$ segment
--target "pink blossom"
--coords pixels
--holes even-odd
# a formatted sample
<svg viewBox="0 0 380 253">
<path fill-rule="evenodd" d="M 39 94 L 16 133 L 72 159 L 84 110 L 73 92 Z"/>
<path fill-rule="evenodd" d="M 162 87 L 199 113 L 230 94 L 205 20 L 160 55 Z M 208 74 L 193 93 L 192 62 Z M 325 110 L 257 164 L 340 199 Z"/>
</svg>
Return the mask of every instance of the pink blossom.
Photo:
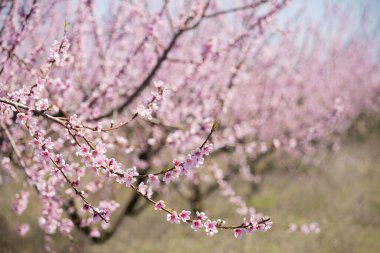
<svg viewBox="0 0 380 253">
<path fill-rule="evenodd" d="M 141 194 L 146 195 L 148 186 L 144 184 L 146 183 L 142 182 L 141 182 L 138 187 L 138 190 Z"/>
<path fill-rule="evenodd" d="M 30 115 L 28 114 L 23 113 L 19 113 L 17 114 L 16 123 L 24 125 L 25 124 L 29 121 L 30 117 Z"/>
<path fill-rule="evenodd" d="M 46 99 L 42 99 L 36 102 L 35 104 L 36 110 L 43 111 L 47 110 L 49 106 L 49 102 L 48 99 L 44 98 Z"/>
<path fill-rule="evenodd" d="M 210 38 L 203 46 L 202 50 L 201 55 L 203 61 L 207 59 L 206 58 L 215 50 L 216 39 L 214 38 Z"/>
<path fill-rule="evenodd" d="M 42 161 L 49 162 L 50 162 L 50 155 L 49 151 L 45 150 L 42 150 L 40 153 L 40 157 Z"/>
<path fill-rule="evenodd" d="M 158 89 L 163 89 L 164 85 L 164 82 L 161 80 L 157 80 L 159 81 L 154 81 L 154 86 Z"/>
<path fill-rule="evenodd" d="M 45 217 L 43 216 L 39 218 L 38 222 L 40 227 L 48 234 L 54 234 L 56 231 L 58 225 L 58 221 L 55 219 L 47 216 Z"/>
<path fill-rule="evenodd" d="M 21 215 L 25 210 L 27 208 L 29 196 L 29 192 L 25 191 L 21 191 L 21 192 L 16 194 L 14 201 L 12 203 L 12 209 L 16 214 Z"/>
<path fill-rule="evenodd" d="M 96 211 L 98 212 L 94 212 L 92 216 L 93 220 L 92 218 L 93 223 L 97 223 L 97 222 L 101 221 L 102 218 L 101 217 L 99 214 L 99 210 Z"/>
<path fill-rule="evenodd" d="M 84 203 L 82 207 L 82 210 L 85 211 L 89 211 L 90 209 L 90 205 L 88 203 Z"/>
<path fill-rule="evenodd" d="M 99 230 L 95 228 L 92 228 L 89 235 L 91 236 L 89 237 L 95 238 L 99 238 L 101 235 Z"/>
<path fill-rule="evenodd" d="M 69 57 L 68 50 L 70 46 L 70 45 L 66 37 L 65 37 L 60 41 L 55 40 L 50 50 L 50 61 L 53 62 L 54 62 L 54 64 L 58 66 L 62 66 L 68 61 Z"/>
<path fill-rule="evenodd" d="M 202 221 L 198 219 L 197 220 L 193 220 L 191 226 L 191 227 L 194 231 L 198 231 L 199 229 L 203 227 Z"/>
<path fill-rule="evenodd" d="M 74 114 L 75 115 L 70 116 L 69 120 L 69 124 L 72 126 L 79 127 L 82 125 L 80 119 L 79 121 L 78 115 Z"/>
<path fill-rule="evenodd" d="M 136 178 L 135 177 L 139 175 L 136 169 L 136 167 L 134 167 L 129 169 L 124 173 L 124 177 L 123 179 L 126 185 L 126 187 L 130 187 L 132 183 L 136 182 Z"/>
<path fill-rule="evenodd" d="M 203 149 L 204 155 L 209 155 L 209 154 L 211 151 L 213 147 L 213 144 L 207 144 L 203 147 L 202 151 Z"/>
<path fill-rule="evenodd" d="M 182 210 L 179 215 L 179 218 L 184 222 L 188 221 L 190 218 L 191 211 L 190 213 L 190 211 Z"/>
<path fill-rule="evenodd" d="M 208 219 L 208 218 L 205 214 L 204 212 L 200 212 L 196 211 L 196 215 L 197 219 L 201 220 L 202 221 Z"/>
<path fill-rule="evenodd" d="M 103 218 L 107 220 L 109 220 L 109 219 L 111 215 L 111 211 L 108 207 L 106 208 L 102 208 L 99 210 L 99 214 L 102 215 Z"/>
<path fill-rule="evenodd" d="M 87 166 L 91 164 L 92 158 L 93 157 L 89 154 L 85 154 L 84 156 L 83 154 L 83 157 L 81 161 L 86 165 L 87 165 Z"/>
<path fill-rule="evenodd" d="M 256 227 L 252 225 L 251 225 L 247 227 L 246 232 L 248 234 L 252 234 L 256 231 Z"/>
<path fill-rule="evenodd" d="M 90 148 L 89 146 L 84 144 L 84 145 L 79 146 L 77 150 L 76 154 L 80 156 L 83 156 L 89 153 L 90 152 Z"/>
<path fill-rule="evenodd" d="M 91 154 L 94 159 L 98 157 L 101 153 L 100 154 L 99 150 L 95 149 L 91 151 Z"/>
<path fill-rule="evenodd" d="M 177 170 L 178 170 L 178 174 L 181 175 L 187 176 L 189 174 L 189 170 L 187 169 L 182 165 L 180 165 Z"/>
<path fill-rule="evenodd" d="M 43 144 L 44 148 L 49 150 L 53 149 L 55 145 L 51 138 L 52 137 L 47 137 L 49 138 L 45 138 L 43 141 Z"/>
<path fill-rule="evenodd" d="M 192 159 L 194 160 L 197 165 L 197 167 L 200 165 L 202 165 L 204 161 L 204 157 L 203 159 L 204 154 L 200 149 L 196 149 L 193 153 L 192 155 Z"/>
<path fill-rule="evenodd" d="M 94 158 L 94 162 L 95 166 L 99 168 L 99 167 L 103 167 L 106 166 L 106 159 L 103 155 L 99 155 Z"/>
<path fill-rule="evenodd" d="M 180 218 L 178 216 L 176 211 L 171 212 L 173 213 L 167 214 L 167 221 L 168 221 L 173 224 L 180 224 Z"/>
<path fill-rule="evenodd" d="M 152 187 L 148 187 L 147 192 L 146 190 L 146 195 L 148 198 L 152 198 L 153 194 L 153 192 Z"/>
<path fill-rule="evenodd" d="M 61 233 L 65 234 L 69 234 L 72 230 L 74 226 L 73 222 L 69 219 L 65 218 L 66 219 L 62 219 L 61 223 L 59 227 L 59 228 L 61 232 Z"/>
<path fill-rule="evenodd" d="M 139 115 L 150 120 L 152 119 L 152 113 L 158 110 L 159 108 L 159 102 L 162 98 L 164 94 L 163 82 L 161 81 L 157 81 L 159 82 L 155 82 L 156 92 L 152 92 L 152 98 L 148 99 L 145 100 L 143 105 L 139 105 L 136 110 Z"/>
<path fill-rule="evenodd" d="M 178 169 L 178 168 L 180 165 L 181 164 L 178 160 L 174 159 L 172 163 L 173 163 L 174 167 Z"/>
<path fill-rule="evenodd" d="M 184 168 L 187 170 L 192 170 L 195 166 L 196 165 L 194 160 L 193 159 L 193 158 L 190 154 L 186 159 L 184 163 Z"/>
<path fill-rule="evenodd" d="M 96 149 L 94 150 L 96 150 L 101 154 L 105 154 L 107 150 L 106 151 L 106 147 L 104 143 L 101 142 L 96 145 Z"/>
<path fill-rule="evenodd" d="M 300 229 L 301 233 L 306 234 L 304 235 L 309 234 L 310 234 L 310 229 L 308 225 L 304 224 L 305 225 L 302 225 Z"/>
<path fill-rule="evenodd" d="M 234 229 L 234 234 L 235 238 L 239 238 L 243 235 L 244 231 L 244 229 L 238 228 L 236 229 Z"/>
<path fill-rule="evenodd" d="M 17 174 L 16 173 L 12 167 L 10 162 L 11 162 L 10 158 L 8 157 L 3 157 L 1 161 L 1 166 L 2 170 L 6 172 L 11 178 L 15 179 L 17 178 Z"/>
<path fill-rule="evenodd" d="M 46 82 L 46 79 L 42 78 L 43 77 L 38 77 L 36 81 L 36 85 L 40 86 L 44 86 Z"/>
<path fill-rule="evenodd" d="M 34 138 L 29 142 L 32 146 L 32 147 L 36 149 L 41 147 L 41 143 L 39 139 L 35 138 Z"/>
<path fill-rule="evenodd" d="M 162 180 L 167 184 L 168 184 L 174 179 L 173 172 L 171 171 L 169 171 L 165 173 Z"/>
<path fill-rule="evenodd" d="M 137 107 L 137 112 L 141 117 L 149 119 L 152 119 L 152 110 L 149 108 L 144 107 L 146 106 L 141 105 Z"/>
<path fill-rule="evenodd" d="M 300 228 L 300 232 L 306 235 L 309 234 L 313 233 L 317 234 L 320 233 L 320 229 L 318 223 L 314 222 L 309 225 L 307 224 L 303 224 Z"/>
<path fill-rule="evenodd" d="M 121 171 L 121 164 L 117 162 L 114 158 L 110 159 L 108 161 L 108 166 L 111 170 L 116 171 Z"/>
<path fill-rule="evenodd" d="M 288 232 L 290 233 L 294 233 L 297 229 L 297 225 L 293 223 L 289 225 Z"/>
<path fill-rule="evenodd" d="M 63 158 L 62 154 L 58 154 L 56 155 L 54 160 L 57 165 L 61 167 L 65 166 L 65 160 Z"/>
<path fill-rule="evenodd" d="M 272 222 L 270 220 L 265 222 L 258 223 L 251 218 L 253 226 L 256 228 L 254 229 L 262 232 L 265 232 L 271 228 L 272 224 Z"/>
<path fill-rule="evenodd" d="M 155 211 L 156 210 L 160 210 L 166 207 L 165 202 L 162 200 L 160 200 L 156 202 L 154 206 Z"/>
<path fill-rule="evenodd" d="M 124 180 L 126 187 L 130 187 L 136 180 L 134 176 L 128 173 L 127 172 L 124 176 Z"/>
<path fill-rule="evenodd" d="M 81 228 L 86 227 L 88 227 L 92 222 L 92 218 L 88 218 L 86 219 L 82 219 L 80 225 Z"/>
<path fill-rule="evenodd" d="M 30 228 L 29 224 L 25 223 L 21 224 L 16 225 L 15 229 L 17 233 L 21 236 L 25 236 L 28 232 L 30 229 Z"/>
<path fill-rule="evenodd" d="M 310 224 L 309 228 L 311 233 L 315 233 L 316 234 L 320 233 L 320 228 L 318 223 L 314 222 Z"/>
<path fill-rule="evenodd" d="M 204 224 L 205 229 L 206 233 L 208 236 L 212 236 L 216 234 L 217 232 L 218 234 L 218 231 L 216 227 L 217 223 L 216 221 L 211 221 L 209 218 Z"/>
<path fill-rule="evenodd" d="M 160 182 L 158 177 L 152 174 L 149 174 L 148 177 L 148 183 L 152 186 L 156 187 L 159 186 Z"/>
</svg>

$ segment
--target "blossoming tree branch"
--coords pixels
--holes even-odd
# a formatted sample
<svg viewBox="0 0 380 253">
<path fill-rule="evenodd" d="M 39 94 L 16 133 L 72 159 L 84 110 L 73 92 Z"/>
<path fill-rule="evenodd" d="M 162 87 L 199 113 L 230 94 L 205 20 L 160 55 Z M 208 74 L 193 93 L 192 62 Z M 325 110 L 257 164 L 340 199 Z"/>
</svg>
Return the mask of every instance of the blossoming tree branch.
<svg viewBox="0 0 380 253">
<path fill-rule="evenodd" d="M 194 231 L 203 231 L 210 237 L 222 230 L 232 230 L 235 237 L 267 230 L 273 225 L 271 219 L 248 205 L 233 187 L 232 180 L 256 185 L 262 177 L 255 169 L 257 163 L 268 155 L 279 152 L 298 157 L 309 157 L 322 148 L 339 146 L 339 136 L 346 131 L 357 118 L 366 113 L 379 113 L 380 103 L 379 41 L 366 26 L 371 15 L 364 11 L 359 25 L 333 6 L 326 5 L 326 12 L 335 12 L 332 18 L 338 25 L 327 40 L 320 26 L 310 25 L 302 41 L 299 32 L 299 13 L 283 25 L 278 19 L 284 9 L 289 8 L 287 0 L 234 1 L 234 7 L 228 7 L 216 0 L 180 1 L 163 0 L 152 5 L 150 1 L 107 1 L 102 12 L 93 0 L 68 2 L 63 0 L 47 1 L 0 1 L 0 136 L 1 182 L 23 181 L 11 207 L 15 216 L 21 217 L 27 210 L 30 193 L 38 196 L 41 213 L 36 219 L 41 229 L 49 235 L 59 232 L 70 238 L 74 226 L 97 242 L 105 241 L 116 232 L 124 216 L 134 216 L 150 206 L 170 223 L 187 225 Z M 236 208 L 241 220 L 234 224 L 203 210 L 203 202 L 217 190 Z M 190 205 L 176 210 L 166 199 L 175 192 Z M 128 199 L 122 204 L 114 200 L 111 192 L 131 191 Z M 301 226 L 301 233 L 319 233 L 318 224 L 312 223 Z M 22 236 L 28 232 L 29 224 L 20 222 L 16 228 Z M 356 33 L 349 34 L 344 30 L 351 22 L 359 27 Z M 298 229 L 297 224 L 290 224 L 290 232 Z M 117 216 L 112 213 L 121 209 Z"/>
</svg>

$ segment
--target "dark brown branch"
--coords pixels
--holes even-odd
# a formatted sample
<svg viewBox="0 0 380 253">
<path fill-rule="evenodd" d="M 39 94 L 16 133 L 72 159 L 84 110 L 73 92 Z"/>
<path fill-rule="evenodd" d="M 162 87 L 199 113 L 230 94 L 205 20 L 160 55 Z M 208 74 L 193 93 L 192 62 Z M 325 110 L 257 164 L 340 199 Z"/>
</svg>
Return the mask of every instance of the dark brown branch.
<svg viewBox="0 0 380 253">
<path fill-rule="evenodd" d="M 258 7 L 259 6 L 268 2 L 268 0 L 261 0 L 261 1 L 246 5 L 229 9 L 215 12 L 213 13 L 207 14 L 203 17 L 206 18 L 211 18 L 216 17 L 218 16 L 227 14 L 232 13 L 249 9 L 253 9 Z"/>
<path fill-rule="evenodd" d="M 168 55 L 173 48 L 178 39 L 187 31 L 196 28 L 201 22 L 203 20 L 204 14 L 207 9 L 209 5 L 209 0 L 203 9 L 201 17 L 194 25 L 188 27 L 188 24 L 193 20 L 193 16 L 189 16 L 184 23 L 184 27 L 180 28 L 174 35 L 168 45 L 163 52 L 156 62 L 153 68 L 138 87 L 122 104 L 106 113 L 89 120 L 92 121 L 97 121 L 104 118 L 112 116 L 115 113 L 120 113 L 138 97 L 141 93 L 144 90 L 148 87 L 151 81 L 167 58 Z"/>
<path fill-rule="evenodd" d="M 153 68 L 139 86 L 133 93 L 132 95 L 127 98 L 127 100 L 116 108 L 111 110 L 110 111 L 92 119 L 89 120 L 92 121 L 97 121 L 104 118 L 112 116 L 115 112 L 119 113 L 123 111 L 125 107 L 126 107 L 134 101 L 147 86 L 148 88 L 148 86 L 158 70 L 159 70 L 161 66 L 164 62 L 166 60 L 167 56 L 174 46 L 179 37 L 181 36 L 184 31 L 185 30 L 179 30 L 173 37 L 169 44 L 162 54 L 158 59 L 154 67 Z"/>
</svg>

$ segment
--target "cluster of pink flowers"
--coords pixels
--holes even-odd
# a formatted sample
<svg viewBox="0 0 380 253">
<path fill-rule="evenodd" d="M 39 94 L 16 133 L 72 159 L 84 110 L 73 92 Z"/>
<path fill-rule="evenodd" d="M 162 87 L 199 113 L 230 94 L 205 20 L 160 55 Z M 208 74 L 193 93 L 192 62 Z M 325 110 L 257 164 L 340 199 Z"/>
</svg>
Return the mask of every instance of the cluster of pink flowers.
<svg viewBox="0 0 380 253">
<path fill-rule="evenodd" d="M 217 226 L 223 225 L 224 221 L 221 220 L 215 221 L 210 220 L 205 214 L 204 212 L 196 212 L 196 219 L 192 220 L 190 219 L 191 213 L 191 212 L 186 210 L 182 210 L 178 215 L 176 211 L 167 214 L 167 221 L 168 221 L 173 224 L 180 224 L 181 221 L 186 223 L 190 222 L 191 224 L 191 228 L 195 231 L 197 231 L 203 227 L 205 228 L 205 231 L 208 236 L 212 236 L 219 232 L 218 231 Z M 160 209 L 162 205 L 162 201 L 160 201 L 156 203 L 156 209 Z"/>
<path fill-rule="evenodd" d="M 72 221 L 66 218 L 62 218 L 62 213 L 63 211 L 61 207 L 61 203 L 59 201 L 55 201 L 51 196 L 41 196 L 42 208 L 42 215 L 38 221 L 39 226 L 48 234 L 54 234 L 58 227 L 62 233 L 68 234 L 73 229 L 73 225 Z"/>
<path fill-rule="evenodd" d="M 11 165 L 11 161 L 9 157 L 3 157 L 1 160 L 1 167 L 4 172 L 9 175 L 12 179 L 16 179 L 17 178 L 17 174 L 16 173 Z"/>
<path fill-rule="evenodd" d="M 183 210 L 178 214 L 177 211 L 171 211 L 169 212 L 166 208 L 166 203 L 162 200 L 160 200 L 155 203 L 154 210 L 164 210 L 168 212 L 167 216 L 167 220 L 172 224 L 180 224 L 182 220 L 182 222 L 191 224 L 191 229 L 196 232 L 200 229 L 204 228 L 207 236 L 212 236 L 218 233 L 218 228 L 223 228 L 226 222 L 220 219 L 214 220 L 209 219 L 204 212 L 196 211 L 195 218 L 191 220 L 191 211 Z M 251 214 L 249 221 L 246 219 L 244 219 L 242 224 L 234 229 L 234 235 L 236 238 L 241 237 L 244 233 L 251 234 L 255 231 L 260 231 L 265 232 L 271 228 L 272 222 L 264 217 L 259 218 L 256 214 Z"/>
<path fill-rule="evenodd" d="M 16 119 L 16 123 L 19 124 L 24 125 L 30 120 L 31 116 L 31 114 L 27 112 L 28 113 L 18 113 Z"/>
<path fill-rule="evenodd" d="M 304 224 L 299 227 L 295 224 L 293 223 L 289 225 L 288 231 L 289 233 L 293 233 L 299 230 L 301 233 L 306 235 L 309 234 L 316 234 L 320 233 L 321 230 L 318 223 L 316 222 L 315 222 L 308 224 Z"/>
<path fill-rule="evenodd" d="M 173 160 L 173 162 L 174 168 L 165 173 L 162 180 L 167 184 L 168 184 L 173 180 L 177 178 L 182 175 L 187 176 L 196 168 L 200 167 L 204 162 L 204 157 L 208 155 L 211 151 L 213 146 L 212 144 L 207 144 L 202 147 L 195 150 L 190 154 L 187 157 L 184 161 L 180 162 L 177 160 Z"/>
<path fill-rule="evenodd" d="M 23 214 L 23 213 L 27 207 L 29 198 L 29 192 L 25 191 L 21 191 L 21 192 L 16 194 L 15 198 L 12 204 L 12 211 L 19 215 Z"/>
<path fill-rule="evenodd" d="M 147 196 L 150 200 L 152 197 L 153 193 L 152 186 L 149 186 L 147 185 L 143 182 L 141 182 L 138 187 L 137 189 L 141 194 Z"/>
<path fill-rule="evenodd" d="M 36 121 L 32 120 L 31 115 L 23 113 L 18 113 L 16 121 L 20 124 L 26 127 L 33 138 L 29 143 L 34 149 L 34 154 L 41 165 L 43 169 L 36 173 L 28 168 L 27 173 L 31 183 L 35 185 L 43 194 L 39 195 L 42 203 L 42 215 L 39 219 L 39 226 L 48 234 L 54 234 L 58 227 L 62 234 L 69 234 L 73 228 L 74 224 L 70 219 L 62 217 L 63 212 L 61 200 L 57 199 L 56 186 L 62 187 L 68 177 L 76 175 L 78 179 L 67 182 L 75 189 L 75 193 L 83 196 L 83 192 L 79 192 L 76 188 L 80 183 L 80 178 L 84 176 L 84 170 L 78 168 L 74 170 L 74 166 L 68 165 L 61 154 L 54 154 L 53 149 L 55 144 L 50 137 L 46 138 L 44 137 L 46 133 L 38 127 Z M 108 220 L 110 215 L 118 206 L 118 204 L 110 204 L 107 202 L 101 202 L 98 208 L 89 207 L 93 217 L 93 222 L 97 222 L 101 214 L 103 218 Z M 22 212 L 25 205 L 25 198 L 18 197 L 12 207 L 17 208 L 18 212 Z M 102 145 L 98 145 L 98 149 L 93 152 L 94 159 L 99 158 L 105 151 Z M 85 145 L 78 152 L 85 154 Z M 49 175 L 48 180 L 44 180 L 45 175 Z M 72 192 L 71 189 L 65 191 L 68 193 Z M 93 160 L 99 165 L 99 160 Z M 65 175 L 60 175 L 65 172 Z"/>
<path fill-rule="evenodd" d="M 91 166 L 104 174 L 108 177 L 116 177 L 116 181 L 121 184 L 125 184 L 128 188 L 137 181 L 136 177 L 140 176 L 135 166 L 124 171 L 119 163 L 114 159 L 108 159 L 105 155 L 106 150 L 102 147 L 92 150 L 88 145 L 85 144 L 78 147 L 76 154 L 82 157 L 82 162 L 87 166 Z M 168 184 L 173 180 L 177 178 L 181 175 L 189 175 L 194 169 L 200 167 L 204 162 L 204 157 L 209 154 L 212 149 L 212 144 L 206 144 L 202 147 L 195 150 L 182 162 L 175 160 L 173 162 L 174 167 L 166 172 L 163 172 L 162 181 Z M 158 187 L 160 184 L 160 180 L 158 176 L 153 174 L 147 174 L 147 181 L 149 186 L 142 181 L 138 187 L 138 190 L 144 195 L 152 196 L 153 192 L 151 187 Z"/>
<path fill-rule="evenodd" d="M 44 98 L 39 100 L 35 103 L 35 108 L 40 111 L 45 111 L 47 110 L 49 106 L 49 102 L 48 99 Z"/>
<path fill-rule="evenodd" d="M 100 201 L 98 207 L 94 208 L 97 212 L 98 213 L 94 213 L 90 207 L 90 205 L 86 203 L 82 206 L 82 211 L 85 212 L 91 212 L 91 217 L 86 218 L 88 219 L 82 219 L 81 223 L 81 227 L 87 227 L 91 225 L 89 224 L 97 223 L 101 221 L 101 219 L 100 215 L 101 215 L 107 220 L 109 220 L 112 213 L 116 211 L 116 209 L 120 207 L 120 204 L 113 200 L 109 201 Z M 103 229 L 105 229 L 109 227 L 109 223 L 102 222 L 101 225 Z"/>
<path fill-rule="evenodd" d="M 244 219 L 243 224 L 243 228 L 238 228 L 234 229 L 234 236 L 237 238 L 241 237 L 244 233 L 249 234 L 251 234 L 256 231 L 266 232 L 267 231 L 272 227 L 272 223 L 270 220 L 263 222 L 258 222 L 261 220 L 257 218 L 258 216 L 254 214 L 252 214 L 248 222 L 247 219 Z M 266 220 L 265 217 L 264 220 Z"/>
<path fill-rule="evenodd" d="M 152 119 L 152 113 L 158 110 L 160 101 L 162 100 L 165 95 L 166 91 L 167 88 L 164 87 L 164 83 L 161 81 L 156 81 L 154 84 L 155 88 L 156 86 L 156 91 L 152 91 L 151 93 L 152 97 L 148 99 L 145 100 L 143 105 L 139 105 L 137 108 L 137 112 L 140 116 L 148 119 Z"/>
<path fill-rule="evenodd" d="M 88 145 L 84 144 L 77 148 L 76 154 L 81 157 L 82 157 L 82 161 L 86 166 L 94 168 L 99 173 L 97 174 L 102 174 L 106 177 L 116 177 L 116 182 L 121 184 L 125 184 L 129 188 L 135 181 L 136 183 L 136 178 L 139 174 L 136 167 L 129 168 L 124 171 L 122 168 L 121 164 L 117 162 L 114 158 L 108 159 L 105 154 L 106 152 L 105 146 L 98 144 L 95 149 L 91 149 Z"/>
<path fill-rule="evenodd" d="M 46 138 L 44 137 L 46 133 L 38 127 L 36 122 L 32 120 L 29 114 L 19 113 L 16 120 L 19 124 L 23 125 L 28 129 L 30 134 L 34 138 L 29 142 L 33 148 L 35 159 L 40 163 L 41 169 L 37 171 L 30 168 L 26 171 L 30 183 L 36 187 L 42 194 L 39 196 L 42 204 L 42 216 L 40 217 L 38 222 L 41 228 L 48 234 L 54 234 L 59 227 L 61 233 L 68 234 L 73 229 L 73 224 L 71 220 L 62 217 L 62 204 L 60 200 L 56 198 L 57 194 L 57 187 L 61 187 L 64 182 L 64 179 L 58 175 L 57 171 L 52 168 L 52 160 L 56 162 L 64 171 L 65 169 L 70 176 L 70 168 L 63 159 L 61 154 L 53 155 L 52 150 L 55 146 L 50 137 Z M 22 212 L 24 210 L 27 197 L 29 193 L 23 195 L 23 198 L 18 198 L 16 202 L 13 206 L 18 212 Z M 49 176 L 47 180 L 45 179 L 47 175 Z"/>
<path fill-rule="evenodd" d="M 70 44 L 67 38 L 65 37 L 60 41 L 55 40 L 50 50 L 50 61 L 54 63 L 57 66 L 62 66 L 70 59 L 70 55 L 68 54 L 68 50 L 70 46 Z"/>
<path fill-rule="evenodd" d="M 21 223 L 23 224 L 17 224 L 15 227 L 15 231 L 21 236 L 25 236 L 28 232 L 30 229 L 30 228 L 29 224 L 25 223 Z"/>
<path fill-rule="evenodd" d="M 49 79 L 49 80 L 46 85 L 47 88 L 53 92 L 63 91 L 69 88 L 69 83 L 64 81 L 60 78 L 55 78 L 53 79 Z"/>
</svg>

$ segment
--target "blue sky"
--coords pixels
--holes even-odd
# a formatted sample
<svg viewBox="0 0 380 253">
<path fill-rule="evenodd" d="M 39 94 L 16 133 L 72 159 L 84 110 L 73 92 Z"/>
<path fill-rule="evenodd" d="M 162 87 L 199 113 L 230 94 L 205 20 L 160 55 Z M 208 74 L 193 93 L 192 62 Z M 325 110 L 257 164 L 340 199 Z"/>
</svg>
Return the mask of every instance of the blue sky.
<svg viewBox="0 0 380 253">
<path fill-rule="evenodd" d="M 306 11 L 305 15 L 309 21 L 316 21 L 325 15 L 324 6 L 324 2 L 333 3 L 337 3 L 339 7 L 345 8 L 349 7 L 352 12 L 354 20 L 360 20 L 360 10 L 365 7 L 369 8 L 371 20 L 369 23 L 370 28 L 374 29 L 379 24 L 380 20 L 380 0 L 326 0 L 293 0 L 286 10 L 284 10 L 282 14 L 284 18 L 294 15 L 295 11 L 299 9 L 303 4 L 306 5 Z M 376 32 L 379 33 L 379 31 Z"/>
</svg>

